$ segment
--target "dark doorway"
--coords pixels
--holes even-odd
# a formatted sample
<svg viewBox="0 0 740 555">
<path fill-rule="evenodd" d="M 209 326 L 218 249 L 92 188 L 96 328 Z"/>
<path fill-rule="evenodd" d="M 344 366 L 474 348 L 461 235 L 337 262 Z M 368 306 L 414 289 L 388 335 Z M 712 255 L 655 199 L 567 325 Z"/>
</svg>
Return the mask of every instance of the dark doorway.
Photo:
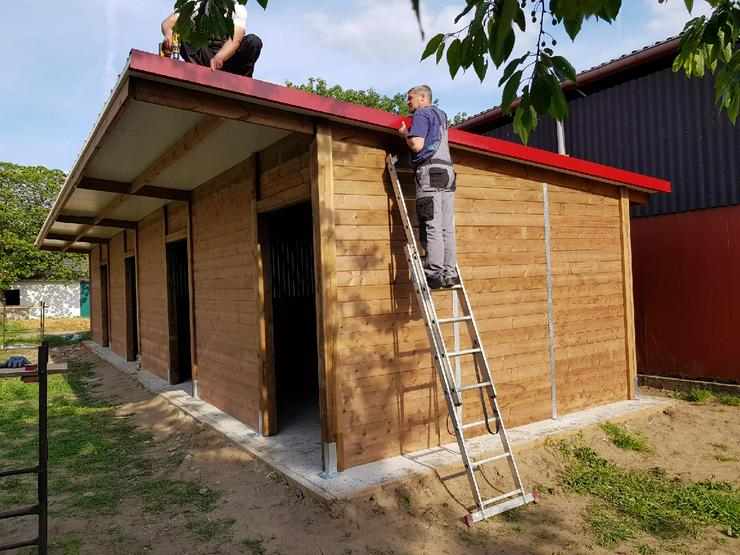
<svg viewBox="0 0 740 555">
<path fill-rule="evenodd" d="M 136 268 L 135 257 L 127 257 L 125 261 L 126 310 L 127 342 L 127 360 L 131 361 L 136 360 L 139 353 L 138 345 L 139 341 L 138 336 L 138 328 L 137 307 Z"/>
<path fill-rule="evenodd" d="M 100 280 L 101 302 L 101 327 L 102 331 L 101 346 L 105 347 L 109 347 L 109 319 L 108 274 L 108 266 L 103 264 L 100 268 Z"/>
<path fill-rule="evenodd" d="M 314 286 L 313 241 L 312 212 L 310 202 L 297 205 L 269 214 L 271 284 L 274 354 L 278 422 L 281 429 L 300 423 L 319 422 L 319 397 L 316 328 L 316 312 Z"/>
<path fill-rule="evenodd" d="M 192 380 L 191 359 L 190 314 L 190 299 L 188 279 L 188 253 L 186 240 L 179 240 L 167 244 L 168 303 L 170 348 L 170 383 L 175 384 Z"/>
</svg>

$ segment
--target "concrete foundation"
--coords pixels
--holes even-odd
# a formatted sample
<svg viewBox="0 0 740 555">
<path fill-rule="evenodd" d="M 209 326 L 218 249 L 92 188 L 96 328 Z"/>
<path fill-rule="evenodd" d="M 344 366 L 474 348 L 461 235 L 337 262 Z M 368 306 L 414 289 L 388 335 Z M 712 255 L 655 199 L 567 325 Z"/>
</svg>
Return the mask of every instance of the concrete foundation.
<svg viewBox="0 0 740 555">
<path fill-rule="evenodd" d="M 287 479 L 314 497 L 330 502 L 369 493 L 385 485 L 456 465 L 462 466 L 458 447 L 456 443 L 391 458 L 351 468 L 330 479 L 320 478 L 321 465 L 318 423 L 308 417 L 304 423 L 295 423 L 274 437 L 262 437 L 258 432 L 209 404 L 192 396 L 192 391 L 180 385 L 172 386 L 149 372 L 139 369 L 138 363 L 125 361 L 106 348 L 102 348 L 93 342 L 85 342 L 86 346 L 102 359 L 137 379 L 146 389 L 163 397 L 170 403 L 190 416 L 220 432 L 273 468 Z M 539 445 L 546 440 L 570 434 L 607 420 L 616 422 L 640 415 L 654 413 L 671 404 L 669 400 L 643 396 L 633 401 L 623 401 L 566 415 L 554 420 L 548 420 L 508 429 L 509 440 L 516 452 Z M 469 441 L 473 456 L 504 451 L 498 436 L 489 435 Z"/>
</svg>

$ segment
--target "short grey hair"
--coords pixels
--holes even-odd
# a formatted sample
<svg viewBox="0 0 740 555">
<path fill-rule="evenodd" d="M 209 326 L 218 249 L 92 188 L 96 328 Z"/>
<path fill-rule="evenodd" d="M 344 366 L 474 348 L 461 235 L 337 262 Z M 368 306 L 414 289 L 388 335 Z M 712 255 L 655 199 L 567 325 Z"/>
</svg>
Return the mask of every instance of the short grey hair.
<svg viewBox="0 0 740 555">
<path fill-rule="evenodd" d="M 417 94 L 422 93 L 426 94 L 428 98 L 430 103 L 432 102 L 433 98 L 431 89 L 428 85 L 422 84 L 423 85 L 418 85 L 411 88 L 408 92 L 409 93 Z"/>
</svg>

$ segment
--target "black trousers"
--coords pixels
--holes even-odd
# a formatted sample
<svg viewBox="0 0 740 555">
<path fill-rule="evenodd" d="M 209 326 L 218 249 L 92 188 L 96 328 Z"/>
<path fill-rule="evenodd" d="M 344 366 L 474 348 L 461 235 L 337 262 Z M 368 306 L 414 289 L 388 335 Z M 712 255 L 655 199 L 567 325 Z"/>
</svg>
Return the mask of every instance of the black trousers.
<svg viewBox="0 0 740 555">
<path fill-rule="evenodd" d="M 253 34 L 248 34 L 243 39 L 236 53 L 228 60 L 224 64 L 222 70 L 231 73 L 252 78 L 255 64 L 260 55 L 263 43 L 259 37 Z M 216 55 L 223 45 L 223 41 L 211 39 L 206 45 L 197 50 L 193 49 L 188 43 L 181 44 L 181 56 L 185 61 L 203 66 L 210 67 L 210 61 Z"/>
</svg>

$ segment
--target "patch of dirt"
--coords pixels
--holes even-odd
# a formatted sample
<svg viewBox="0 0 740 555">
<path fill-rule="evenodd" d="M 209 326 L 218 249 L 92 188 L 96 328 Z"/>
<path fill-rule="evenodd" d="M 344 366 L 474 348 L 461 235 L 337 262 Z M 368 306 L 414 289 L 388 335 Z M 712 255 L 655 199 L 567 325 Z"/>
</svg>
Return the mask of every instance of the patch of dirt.
<svg viewBox="0 0 740 555">
<path fill-rule="evenodd" d="M 235 553 L 368 554 L 629 553 L 644 544 L 650 544 L 657 554 L 668 549 L 681 553 L 740 553 L 740 540 L 728 538 L 712 527 L 700 530 L 697 538 L 687 538 L 668 546 L 645 537 L 620 543 L 613 551 L 599 547 L 583 523 L 592 500 L 565 491 L 558 480 L 558 460 L 552 447 L 542 446 L 522 451 L 517 458 L 526 485 L 540 488 L 541 502 L 485 521 L 468 529 L 461 520 L 470 494 L 466 478 L 449 474 L 431 475 L 386 487 L 370 495 L 324 506 L 278 476 L 274 471 L 218 433 L 182 413 L 82 347 L 75 352 L 63 347 L 57 354 L 63 357 L 71 354 L 96 363 L 94 371 L 103 381 L 92 392 L 120 404 L 117 416 L 129 415 L 140 431 L 152 436 L 149 451 L 156 460 L 169 461 L 172 479 L 194 480 L 223 494 L 215 510 L 198 518 L 209 522 L 235 521 L 210 540 L 194 537 L 185 514 L 146 514 L 133 502 L 126 502 L 117 514 L 83 520 L 54 513 L 50 521 L 50 538 L 57 543 L 52 553 L 153 553 L 178 554 Z M 583 441 L 608 460 L 625 468 L 645 470 L 656 466 L 687 480 L 727 480 L 740 485 L 740 462 L 720 462 L 716 457 L 720 451 L 740 458 L 740 409 L 711 404 L 698 406 L 675 400 L 668 409 L 650 416 L 630 419 L 623 425 L 647 439 L 654 451 L 645 454 L 623 451 L 610 444 L 605 433 L 595 427 L 582 432 Z M 483 486 L 492 490 L 505 488 L 501 473 L 489 472 Z"/>
</svg>

